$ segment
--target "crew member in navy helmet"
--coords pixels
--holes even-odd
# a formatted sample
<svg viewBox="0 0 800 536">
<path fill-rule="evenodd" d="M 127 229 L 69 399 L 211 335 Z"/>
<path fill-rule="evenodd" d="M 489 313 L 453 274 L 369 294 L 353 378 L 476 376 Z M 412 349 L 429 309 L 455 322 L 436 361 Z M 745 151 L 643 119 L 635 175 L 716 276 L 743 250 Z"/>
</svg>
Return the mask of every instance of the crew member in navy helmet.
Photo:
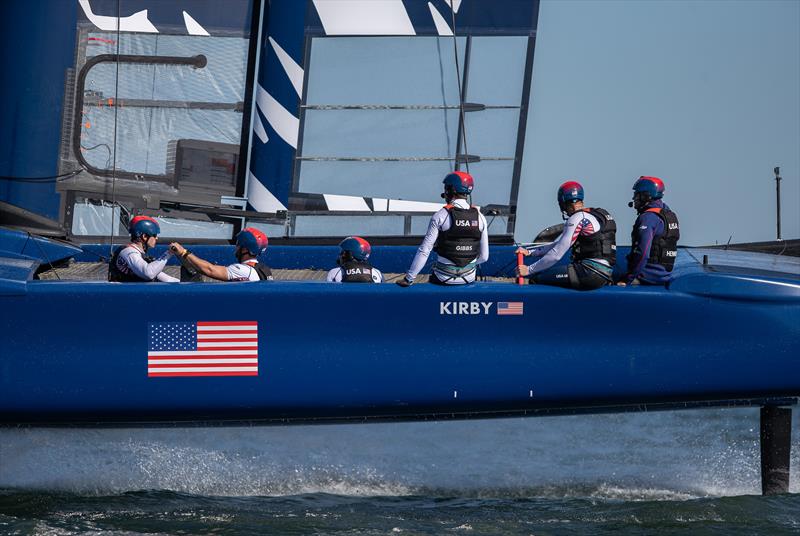
<svg viewBox="0 0 800 536">
<path fill-rule="evenodd" d="M 235 252 L 236 263 L 226 266 L 215 265 L 197 256 L 177 242 L 170 244 L 170 248 L 185 265 L 197 270 L 209 278 L 221 281 L 270 281 L 274 279 L 270 268 L 265 264 L 258 261 L 258 257 L 266 251 L 268 244 L 268 238 L 261 230 L 251 227 L 243 229 L 237 236 Z"/>
<path fill-rule="evenodd" d="M 170 276 L 163 271 L 172 253 L 168 250 L 156 260 L 147 255 L 148 250 L 155 247 L 160 233 L 160 227 L 155 219 L 148 216 L 135 216 L 129 223 L 130 243 L 117 249 L 114 253 L 109 263 L 108 281 L 117 282 L 180 282 L 177 278 Z"/>
<path fill-rule="evenodd" d="M 584 190 L 580 183 L 573 181 L 562 183 L 557 192 L 557 200 L 565 221 L 562 233 L 554 242 L 529 249 L 520 247 L 516 252 L 528 256 L 538 257 L 538 260 L 529 266 L 519 266 L 516 271 L 517 275 L 530 278 L 533 283 L 552 285 L 581 290 L 593 290 L 612 283 L 613 268 L 616 261 L 616 224 L 613 218 L 605 209 L 584 207 Z M 571 262 L 565 265 L 554 266 L 565 254 L 571 249 Z"/>
<path fill-rule="evenodd" d="M 443 181 L 444 191 L 440 196 L 446 200 L 446 205 L 432 216 L 425 236 L 407 273 L 397 284 L 403 287 L 409 287 L 426 263 L 431 250 L 436 250 L 437 259 L 433 266 L 429 281 L 434 284 L 447 285 L 460 285 L 474 282 L 478 265 L 488 260 L 489 256 L 488 236 L 486 219 L 477 207 L 471 205 L 468 199 L 474 187 L 474 178 L 467 172 L 455 171 L 445 176 Z"/>
<path fill-rule="evenodd" d="M 641 176 L 633 185 L 633 201 L 628 204 L 637 210 L 638 215 L 633 227 L 631 238 L 631 251 L 627 258 L 627 273 L 618 285 L 632 284 L 663 285 L 669 281 L 678 252 L 677 245 L 680 235 L 680 230 L 677 216 L 662 200 L 665 189 L 664 183 L 659 177 Z"/>
<path fill-rule="evenodd" d="M 360 237 L 351 236 L 346 238 L 339 244 L 340 252 L 336 262 L 338 266 L 330 270 L 327 275 L 327 282 L 358 283 L 383 283 L 383 274 L 368 262 L 371 251 L 371 247 L 368 241 Z"/>
</svg>

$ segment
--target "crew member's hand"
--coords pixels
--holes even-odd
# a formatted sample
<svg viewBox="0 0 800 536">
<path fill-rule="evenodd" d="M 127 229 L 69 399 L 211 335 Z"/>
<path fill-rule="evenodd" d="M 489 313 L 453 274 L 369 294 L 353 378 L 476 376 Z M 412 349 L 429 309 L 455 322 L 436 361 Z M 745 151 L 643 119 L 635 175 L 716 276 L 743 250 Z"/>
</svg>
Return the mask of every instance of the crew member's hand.
<svg viewBox="0 0 800 536">
<path fill-rule="evenodd" d="M 405 277 L 404 277 L 399 280 L 395 283 L 398 285 L 405 288 L 411 286 L 414 282 L 409 280 Z"/>
<path fill-rule="evenodd" d="M 623 281 L 620 281 L 616 283 L 616 286 L 624 287 L 628 285 Z"/>
<path fill-rule="evenodd" d="M 531 255 L 531 251 L 525 248 L 521 247 L 519 247 L 515 252 L 515 254 L 520 254 L 520 253 L 524 256 L 529 256 Z"/>
<path fill-rule="evenodd" d="M 180 257 L 181 257 L 186 250 L 185 249 L 180 243 L 174 242 L 170 244 L 169 248 L 172 252 Z"/>
<path fill-rule="evenodd" d="M 515 268 L 515 275 L 518 277 L 526 277 L 530 275 L 530 271 L 528 266 L 526 265 L 520 265 Z"/>
</svg>

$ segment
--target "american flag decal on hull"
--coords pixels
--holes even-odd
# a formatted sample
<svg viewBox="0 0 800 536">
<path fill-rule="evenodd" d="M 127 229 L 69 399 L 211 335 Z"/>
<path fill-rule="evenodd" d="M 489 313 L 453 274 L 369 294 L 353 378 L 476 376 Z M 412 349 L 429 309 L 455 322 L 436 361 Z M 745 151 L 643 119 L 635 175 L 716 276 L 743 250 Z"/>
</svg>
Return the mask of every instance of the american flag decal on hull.
<svg viewBox="0 0 800 536">
<path fill-rule="evenodd" d="M 497 315 L 524 315 L 524 306 L 523 302 L 497 302 Z"/>
<path fill-rule="evenodd" d="M 147 364 L 149 377 L 210 376 L 258 376 L 258 323 L 254 321 L 231 321 L 229 322 L 169 322 L 149 323 Z"/>
</svg>

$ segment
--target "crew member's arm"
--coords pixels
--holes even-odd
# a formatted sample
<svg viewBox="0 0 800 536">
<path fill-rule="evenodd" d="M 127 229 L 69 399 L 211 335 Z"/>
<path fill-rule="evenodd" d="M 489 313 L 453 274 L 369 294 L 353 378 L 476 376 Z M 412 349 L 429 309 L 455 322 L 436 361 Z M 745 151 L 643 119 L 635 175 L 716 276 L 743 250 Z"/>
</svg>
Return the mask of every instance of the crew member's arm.
<svg viewBox="0 0 800 536">
<path fill-rule="evenodd" d="M 423 240 L 405 277 L 406 281 L 413 281 L 425 265 L 438 237 L 439 230 L 441 223 L 438 217 L 442 211 L 447 216 L 447 211 L 443 209 L 432 216 L 426 235 Z"/>
<path fill-rule="evenodd" d="M 562 233 L 559 237 L 548 249 L 540 259 L 528 267 L 529 276 L 541 272 L 551 267 L 559 261 L 568 251 L 579 235 L 585 225 L 589 223 L 583 212 L 577 212 L 569 217 L 565 223 Z"/>
<path fill-rule="evenodd" d="M 481 231 L 480 250 L 478 258 L 476 260 L 476 264 L 480 264 L 486 262 L 489 257 L 488 225 L 483 214 L 479 212 L 479 227 Z"/>
<path fill-rule="evenodd" d="M 628 257 L 628 268 L 627 273 L 623 281 L 629 283 L 641 275 L 644 268 L 650 255 L 653 240 L 657 230 L 657 226 L 660 222 L 660 218 L 650 213 L 643 213 L 637 220 L 635 224 L 635 231 L 638 236 L 637 247 L 632 249 Z"/>
<path fill-rule="evenodd" d="M 326 279 L 327 282 L 341 282 L 342 278 L 342 269 L 339 267 L 331 269 L 327 274 Z"/>
<path fill-rule="evenodd" d="M 150 281 L 155 280 L 166 282 L 178 282 L 179 280 L 163 273 L 163 270 L 167 263 L 171 254 L 169 250 L 163 254 L 160 258 L 149 263 L 146 261 L 138 250 L 130 251 L 134 248 L 131 248 L 121 253 L 125 255 L 125 261 L 133 273 L 139 277 Z"/>
<path fill-rule="evenodd" d="M 171 283 L 180 282 L 180 279 L 171 276 L 164 272 L 159 272 L 161 273 L 157 274 L 156 279 L 160 282 L 167 282 Z"/>
<path fill-rule="evenodd" d="M 541 257 L 549 251 L 555 246 L 556 242 L 549 242 L 551 243 L 544 244 L 537 246 L 533 246 L 527 247 L 521 246 L 517 249 L 515 253 L 521 253 L 525 256 Z"/>
<path fill-rule="evenodd" d="M 382 283 L 384 282 L 384 278 L 382 272 L 379 270 L 373 267 L 371 271 L 372 273 L 372 278 L 375 283 Z"/>
<path fill-rule="evenodd" d="M 221 281 L 229 281 L 228 272 L 226 267 L 213 264 L 193 254 L 178 243 L 171 243 L 170 248 L 178 256 L 182 263 L 186 263 L 200 271 L 204 275 L 210 278 Z"/>
</svg>

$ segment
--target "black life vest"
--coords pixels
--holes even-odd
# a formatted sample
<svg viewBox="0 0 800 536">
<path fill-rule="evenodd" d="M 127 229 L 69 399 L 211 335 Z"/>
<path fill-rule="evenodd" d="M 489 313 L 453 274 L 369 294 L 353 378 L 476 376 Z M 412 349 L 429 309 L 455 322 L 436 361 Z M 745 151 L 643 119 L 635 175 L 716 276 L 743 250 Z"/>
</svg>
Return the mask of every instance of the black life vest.
<svg viewBox="0 0 800 536">
<path fill-rule="evenodd" d="M 676 214 L 667 208 L 652 207 L 644 211 L 655 213 L 662 220 L 664 227 L 664 232 L 660 235 L 654 237 L 647 262 L 653 264 L 659 264 L 665 267 L 668 273 L 672 271 L 677 255 L 677 243 L 680 237 L 679 223 Z M 636 232 L 638 227 L 638 219 L 632 233 L 632 251 L 638 248 L 638 236 Z"/>
<path fill-rule="evenodd" d="M 436 244 L 435 250 L 437 254 L 453 262 L 456 266 L 463 267 L 476 260 L 479 254 L 482 233 L 479 227 L 479 210 L 474 207 L 463 209 L 447 204 L 446 208 L 451 219 L 451 226 L 447 231 L 440 230 Z"/>
<path fill-rule="evenodd" d="M 616 223 L 611 215 L 605 209 L 599 208 L 590 208 L 582 210 L 592 215 L 598 220 L 600 227 L 593 235 L 579 235 L 572 248 L 573 261 L 580 261 L 586 259 L 600 259 L 605 260 L 613 267 L 616 262 L 616 243 L 615 236 L 617 228 Z"/>
<path fill-rule="evenodd" d="M 115 282 L 150 282 L 153 280 L 141 278 L 128 268 L 127 272 L 123 271 L 119 266 L 119 257 L 122 250 L 129 246 L 120 246 L 115 250 L 109 263 L 108 281 Z M 142 256 L 147 263 L 151 263 L 155 260 L 151 257 L 143 254 Z"/>
<path fill-rule="evenodd" d="M 273 281 L 274 279 L 272 272 L 270 267 L 263 263 L 257 262 L 255 266 L 253 267 L 256 271 L 261 281 Z"/>
<path fill-rule="evenodd" d="M 374 283 L 372 276 L 372 266 L 366 262 L 354 260 L 350 260 L 341 264 L 340 266 L 342 271 L 341 281 L 344 283 Z"/>
</svg>

